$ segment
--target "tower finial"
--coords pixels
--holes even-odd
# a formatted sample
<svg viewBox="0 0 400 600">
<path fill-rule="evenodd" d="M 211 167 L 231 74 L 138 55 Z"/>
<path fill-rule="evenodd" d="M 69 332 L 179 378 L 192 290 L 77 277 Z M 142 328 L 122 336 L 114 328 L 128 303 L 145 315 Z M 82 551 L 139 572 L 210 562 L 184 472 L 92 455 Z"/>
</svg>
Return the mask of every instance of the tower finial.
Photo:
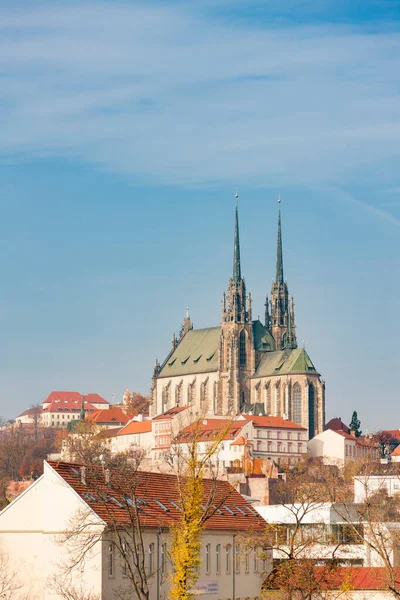
<svg viewBox="0 0 400 600">
<path fill-rule="evenodd" d="M 240 251 L 239 233 L 238 210 L 238 206 L 236 203 L 235 220 L 234 245 L 233 273 L 233 281 L 241 281 L 241 274 Z M 235 197 L 238 198 L 238 195 L 236 191 Z"/>
<path fill-rule="evenodd" d="M 281 200 L 279 194 L 278 199 L 278 228 L 277 247 L 277 251 L 276 274 L 276 284 L 284 285 L 283 268 L 282 242 L 281 227 L 281 221 L 280 206 Z"/>
</svg>

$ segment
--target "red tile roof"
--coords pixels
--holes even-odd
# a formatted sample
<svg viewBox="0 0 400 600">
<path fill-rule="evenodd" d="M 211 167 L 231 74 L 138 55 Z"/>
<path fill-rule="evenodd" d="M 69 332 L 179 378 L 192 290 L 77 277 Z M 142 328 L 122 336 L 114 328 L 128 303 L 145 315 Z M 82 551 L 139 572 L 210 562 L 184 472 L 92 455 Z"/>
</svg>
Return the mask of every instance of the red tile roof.
<svg viewBox="0 0 400 600">
<path fill-rule="evenodd" d="M 339 590 L 343 586 L 350 591 L 365 590 L 388 590 L 389 581 L 388 574 L 385 568 L 369 567 L 338 567 L 332 569 L 328 566 L 320 566 L 312 568 L 313 574 L 313 578 L 323 590 Z M 279 589 L 280 583 L 280 576 L 278 571 L 274 570 L 264 582 L 264 586 L 269 589 Z M 393 569 L 397 582 L 397 586 L 400 587 L 400 568 Z"/>
<path fill-rule="evenodd" d="M 263 427 L 285 429 L 293 429 L 302 430 L 306 431 L 306 429 L 300 425 L 291 421 L 278 416 L 256 416 L 245 414 L 240 415 L 248 421 L 252 421 L 255 427 Z"/>
<path fill-rule="evenodd" d="M 241 435 L 238 439 L 233 442 L 232 442 L 231 446 L 236 446 L 234 445 L 240 446 L 249 445 L 253 445 L 252 442 L 246 439 L 242 436 Z"/>
<path fill-rule="evenodd" d="M 111 423 L 118 423 L 125 424 L 129 422 L 132 417 L 123 412 L 120 408 L 111 408 L 107 409 L 97 409 L 88 418 L 93 422 L 98 424 Z"/>
<path fill-rule="evenodd" d="M 118 435 L 125 435 L 145 433 L 152 431 L 152 421 L 132 421 L 122 428 Z"/>
<path fill-rule="evenodd" d="M 48 413 L 57 412 L 55 413 L 70 412 L 79 413 L 81 409 L 82 403 L 82 397 L 80 397 L 79 400 L 66 400 L 56 399 L 51 402 L 47 407 L 43 409 L 42 413 Z M 89 402 L 85 400 L 84 404 L 85 412 L 92 413 L 98 410 Z"/>
<path fill-rule="evenodd" d="M 388 588 L 389 583 L 388 574 L 385 568 L 371 567 L 340 567 L 333 570 L 327 579 L 321 584 L 327 589 L 337 589 L 345 583 L 350 589 L 359 590 L 383 590 Z M 314 573 L 316 578 L 320 577 L 323 572 L 324 567 L 314 567 Z M 400 568 L 394 568 L 394 574 L 397 580 L 397 586 L 400 586 Z"/>
<path fill-rule="evenodd" d="M 52 391 L 43 403 L 51 403 L 57 400 L 72 402 L 77 401 L 81 402 L 83 395 L 86 401 L 90 403 L 101 404 L 110 404 L 98 394 L 95 393 L 83 394 L 79 392 L 63 391 Z"/>
<path fill-rule="evenodd" d="M 172 503 L 179 505 L 179 492 L 176 475 L 139 471 L 129 476 L 123 469 L 110 469 L 110 483 L 106 485 L 104 469 L 100 466 L 91 465 L 85 467 L 85 483 L 81 483 L 81 465 L 50 461 L 48 463 L 75 491 L 105 522 L 125 526 L 131 523 L 127 498 L 135 499 L 139 509 L 139 515 L 142 526 L 153 527 L 166 527 L 177 524 L 181 512 Z M 212 497 L 212 502 L 218 509 L 204 522 L 207 529 L 243 531 L 265 528 L 265 522 L 262 518 L 228 482 L 203 479 L 204 499 L 202 503 L 206 505 Z M 168 510 L 164 509 L 158 502 L 162 503 Z"/>
<path fill-rule="evenodd" d="M 246 423 L 242 421 L 234 421 L 232 422 L 227 419 L 206 419 L 201 423 L 196 422 L 181 430 L 177 436 L 175 441 L 179 443 L 185 443 L 193 438 L 193 433 L 195 430 L 198 441 L 207 441 L 211 440 L 226 429 L 226 433 L 223 439 L 226 440 L 235 440 Z"/>
</svg>

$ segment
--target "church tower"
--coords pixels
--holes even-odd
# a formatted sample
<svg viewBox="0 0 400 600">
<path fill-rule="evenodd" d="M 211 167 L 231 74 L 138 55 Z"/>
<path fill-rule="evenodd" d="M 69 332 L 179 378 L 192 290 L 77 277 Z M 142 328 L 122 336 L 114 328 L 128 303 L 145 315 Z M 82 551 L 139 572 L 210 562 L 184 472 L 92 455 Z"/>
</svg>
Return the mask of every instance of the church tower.
<svg viewBox="0 0 400 600">
<path fill-rule="evenodd" d="M 236 205 L 234 236 L 233 269 L 232 276 L 229 281 L 227 294 L 223 294 L 222 311 L 222 322 L 218 358 L 220 375 L 217 414 L 234 414 L 239 411 L 250 398 L 250 391 L 247 378 L 254 373 L 255 365 L 255 356 L 252 317 L 251 295 L 246 296 L 246 284 L 241 272 L 238 208 Z"/>
<path fill-rule="evenodd" d="M 272 284 L 270 300 L 270 310 L 269 312 L 268 299 L 266 299 L 265 326 L 270 332 L 275 340 L 277 350 L 297 348 L 294 308 L 294 303 L 293 298 L 289 298 L 288 283 L 284 281 L 283 268 L 282 234 L 281 227 L 280 198 L 278 200 L 278 227 L 277 246 L 276 269 L 276 275 L 275 280 Z"/>
</svg>

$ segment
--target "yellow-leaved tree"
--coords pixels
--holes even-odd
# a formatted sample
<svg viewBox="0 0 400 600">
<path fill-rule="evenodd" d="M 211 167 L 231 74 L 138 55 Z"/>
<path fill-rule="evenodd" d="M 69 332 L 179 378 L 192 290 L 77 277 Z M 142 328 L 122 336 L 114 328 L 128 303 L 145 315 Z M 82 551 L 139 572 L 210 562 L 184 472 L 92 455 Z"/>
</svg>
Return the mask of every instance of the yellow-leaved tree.
<svg viewBox="0 0 400 600">
<path fill-rule="evenodd" d="M 213 430 L 205 430 L 203 416 L 189 426 L 182 430 L 172 445 L 172 450 L 166 457 L 177 477 L 180 514 L 179 522 L 170 530 L 171 540 L 170 560 L 173 566 L 169 596 L 169 600 L 191 600 L 195 597 L 194 588 L 199 576 L 200 566 L 200 558 L 201 536 L 206 522 L 225 501 L 226 497 L 217 497 L 217 487 L 216 483 L 220 474 L 218 455 L 221 448 L 221 444 L 228 434 L 232 426 L 232 420 L 227 420 Z"/>
</svg>

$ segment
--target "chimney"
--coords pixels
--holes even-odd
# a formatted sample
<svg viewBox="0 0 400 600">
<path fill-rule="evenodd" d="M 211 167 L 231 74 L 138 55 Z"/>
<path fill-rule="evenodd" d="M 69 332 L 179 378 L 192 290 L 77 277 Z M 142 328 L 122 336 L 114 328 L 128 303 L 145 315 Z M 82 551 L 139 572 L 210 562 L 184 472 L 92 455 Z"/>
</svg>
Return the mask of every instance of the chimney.
<svg viewBox="0 0 400 600">
<path fill-rule="evenodd" d="M 104 474 L 105 478 L 105 482 L 108 486 L 110 482 L 110 471 L 109 469 L 105 469 Z"/>
<path fill-rule="evenodd" d="M 356 437 L 356 433 L 355 430 L 350 430 L 350 434 L 354 437 Z"/>
<path fill-rule="evenodd" d="M 86 468 L 87 467 L 84 466 L 80 467 L 81 477 L 81 481 L 83 485 L 86 485 Z"/>
</svg>

